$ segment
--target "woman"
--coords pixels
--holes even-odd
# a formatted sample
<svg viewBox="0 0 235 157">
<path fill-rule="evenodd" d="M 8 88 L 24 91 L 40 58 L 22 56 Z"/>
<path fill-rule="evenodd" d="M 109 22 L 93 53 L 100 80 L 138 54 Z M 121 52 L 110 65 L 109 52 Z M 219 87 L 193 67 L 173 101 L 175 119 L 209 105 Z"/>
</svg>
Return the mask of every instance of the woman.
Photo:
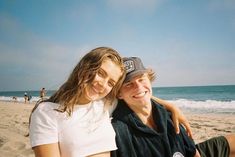
<svg viewBox="0 0 235 157">
<path fill-rule="evenodd" d="M 30 122 L 30 130 L 29 134 L 31 142 L 31 145 L 35 153 L 36 157 L 81 157 L 85 156 L 100 157 L 106 157 L 110 156 L 110 151 L 117 149 L 115 142 L 115 133 L 110 122 L 109 113 L 108 109 L 112 108 L 110 104 L 115 98 L 125 76 L 125 72 L 122 59 L 116 51 L 107 47 L 99 47 L 92 50 L 82 58 L 80 62 L 76 66 L 66 82 L 47 100 L 45 100 L 37 104 L 31 115 Z"/>
</svg>

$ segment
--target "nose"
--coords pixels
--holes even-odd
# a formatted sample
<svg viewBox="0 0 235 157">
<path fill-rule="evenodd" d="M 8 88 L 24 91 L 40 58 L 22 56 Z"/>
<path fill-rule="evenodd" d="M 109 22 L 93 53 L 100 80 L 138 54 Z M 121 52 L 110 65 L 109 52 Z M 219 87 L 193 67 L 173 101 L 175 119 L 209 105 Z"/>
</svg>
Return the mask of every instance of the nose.
<svg viewBox="0 0 235 157">
<path fill-rule="evenodd" d="M 137 81 L 134 82 L 134 87 L 137 89 L 141 87 L 141 83 Z"/>
<path fill-rule="evenodd" d="M 98 80 L 99 87 L 102 88 L 102 91 L 107 87 L 108 83 L 108 79 L 103 79 L 99 81 Z"/>
</svg>

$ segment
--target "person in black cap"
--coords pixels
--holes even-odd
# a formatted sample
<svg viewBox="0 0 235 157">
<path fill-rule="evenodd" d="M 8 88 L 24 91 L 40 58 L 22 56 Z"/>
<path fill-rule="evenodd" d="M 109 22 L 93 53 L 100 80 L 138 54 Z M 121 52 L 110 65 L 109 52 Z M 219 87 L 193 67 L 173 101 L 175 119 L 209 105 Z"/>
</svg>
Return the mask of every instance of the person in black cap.
<svg viewBox="0 0 235 157">
<path fill-rule="evenodd" d="M 171 119 L 171 114 L 160 104 L 152 99 L 152 88 L 151 84 L 155 77 L 154 72 L 150 69 L 145 69 L 139 57 L 131 57 L 127 58 L 124 58 L 124 62 L 127 73 L 123 84 L 118 95 L 119 101 L 116 109 L 114 110 L 113 115 L 112 124 L 116 133 L 116 143 L 118 148 L 116 151 L 112 151 L 111 156 L 114 157 L 201 157 L 229 157 L 235 156 L 235 136 L 232 135 L 216 137 L 199 144 L 195 145 L 194 141 L 189 137 L 185 131 L 184 127 L 180 126 L 180 133 L 176 134 L 174 130 L 173 123 Z"/>
</svg>

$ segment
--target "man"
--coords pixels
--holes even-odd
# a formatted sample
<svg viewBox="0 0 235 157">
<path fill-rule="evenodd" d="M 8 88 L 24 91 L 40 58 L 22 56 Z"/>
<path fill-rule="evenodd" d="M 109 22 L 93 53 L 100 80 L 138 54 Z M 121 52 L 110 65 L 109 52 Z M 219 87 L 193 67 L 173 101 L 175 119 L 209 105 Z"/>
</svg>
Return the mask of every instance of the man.
<svg viewBox="0 0 235 157">
<path fill-rule="evenodd" d="M 40 91 L 40 98 L 43 99 L 45 98 L 46 92 L 45 88 L 43 87 Z"/>
<path fill-rule="evenodd" d="M 116 132 L 116 141 L 118 149 L 112 152 L 113 157 L 201 157 L 222 157 L 235 156 L 235 136 L 219 137 L 209 140 L 195 146 L 194 141 L 190 139 L 182 126 L 180 128 L 180 134 L 175 133 L 170 113 L 160 104 L 151 99 L 152 93 L 152 88 L 151 83 L 154 79 L 154 72 L 151 70 L 144 67 L 140 59 L 136 57 L 132 57 L 123 59 L 126 67 L 127 73 L 125 81 L 120 90 L 118 97 L 120 100 L 113 114 L 112 124 Z"/>
</svg>

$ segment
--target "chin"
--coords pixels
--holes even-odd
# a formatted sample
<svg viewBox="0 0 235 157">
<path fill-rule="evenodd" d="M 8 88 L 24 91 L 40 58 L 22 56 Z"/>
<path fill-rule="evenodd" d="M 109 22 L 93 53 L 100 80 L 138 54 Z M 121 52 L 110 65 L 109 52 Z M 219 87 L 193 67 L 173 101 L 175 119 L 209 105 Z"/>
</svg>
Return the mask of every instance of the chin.
<svg viewBox="0 0 235 157">
<path fill-rule="evenodd" d="M 99 96 L 89 96 L 89 98 L 88 96 L 89 100 L 94 101 L 101 99 L 101 97 Z"/>
</svg>

